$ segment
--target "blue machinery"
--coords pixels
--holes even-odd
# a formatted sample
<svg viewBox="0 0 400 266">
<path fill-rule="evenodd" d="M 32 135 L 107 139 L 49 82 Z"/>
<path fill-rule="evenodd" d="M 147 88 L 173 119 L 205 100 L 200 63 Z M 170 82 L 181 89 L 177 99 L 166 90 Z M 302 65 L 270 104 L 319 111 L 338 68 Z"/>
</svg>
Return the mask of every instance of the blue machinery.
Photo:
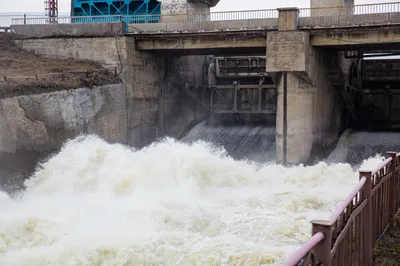
<svg viewBox="0 0 400 266">
<path fill-rule="evenodd" d="M 71 8 L 71 16 L 74 17 L 73 22 L 78 23 L 105 22 L 123 21 L 127 23 L 155 23 L 160 22 L 161 6 L 161 2 L 154 0 L 71 0 L 72 7 Z"/>
</svg>

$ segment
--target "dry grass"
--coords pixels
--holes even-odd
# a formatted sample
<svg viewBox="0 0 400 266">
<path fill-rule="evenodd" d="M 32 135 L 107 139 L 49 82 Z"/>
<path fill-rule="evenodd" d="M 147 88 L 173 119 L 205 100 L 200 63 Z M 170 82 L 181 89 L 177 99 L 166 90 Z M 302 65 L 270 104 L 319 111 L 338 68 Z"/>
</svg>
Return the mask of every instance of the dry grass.
<svg viewBox="0 0 400 266">
<path fill-rule="evenodd" d="M 393 225 L 388 231 L 380 240 L 377 244 L 374 249 L 374 265 L 379 266 L 400 266 L 400 217 L 399 213 L 396 217 Z"/>
<path fill-rule="evenodd" d="M 70 59 L 60 60 L 51 59 L 21 50 L 12 44 L 7 34 L 0 34 L 0 97 L 8 97 L 17 95 L 21 95 L 82 87 L 89 87 L 101 85 L 118 83 L 119 79 L 115 77 L 114 72 L 104 70 L 99 63 L 87 61 Z M 46 74 L 54 73 L 58 73 L 73 70 L 79 70 L 86 73 L 70 73 L 63 75 L 63 79 L 58 75 L 46 76 Z M 90 72 L 87 75 L 86 70 L 101 70 L 101 72 Z"/>
</svg>

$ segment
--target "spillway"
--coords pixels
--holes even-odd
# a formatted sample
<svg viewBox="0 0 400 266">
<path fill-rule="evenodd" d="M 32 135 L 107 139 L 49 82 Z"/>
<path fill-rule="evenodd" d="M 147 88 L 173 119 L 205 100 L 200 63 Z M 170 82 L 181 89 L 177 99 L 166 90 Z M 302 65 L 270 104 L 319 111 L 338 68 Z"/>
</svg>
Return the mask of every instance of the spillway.
<svg viewBox="0 0 400 266">
<path fill-rule="evenodd" d="M 273 164 L 260 165 L 246 161 L 237 161 L 226 155 L 226 151 L 203 142 L 188 144 L 169 139 L 164 140 L 138 151 L 118 144 L 111 145 L 93 136 L 85 136 L 68 142 L 57 155 L 40 165 L 37 171 L 25 184 L 27 188 L 24 192 L 12 198 L 0 192 L 0 265 L 89 265 L 279 265 L 310 236 L 311 229 L 310 220 L 327 218 L 333 209 L 342 201 L 358 180 L 357 172 L 348 164 L 327 164 L 322 162 L 314 166 L 285 167 Z M 375 166 L 382 158 L 373 158 L 363 163 L 364 168 Z"/>
<path fill-rule="evenodd" d="M 237 124 L 233 125 L 221 124 L 214 125 L 207 120 L 198 124 L 189 131 L 186 136 L 182 138 L 182 142 L 191 143 L 198 141 L 203 141 L 223 148 L 231 156 L 236 159 L 245 159 L 261 163 L 271 161 L 275 161 L 276 156 L 275 135 L 275 127 L 264 125 L 249 125 Z"/>
<path fill-rule="evenodd" d="M 359 131 L 348 129 L 342 135 L 334 151 L 329 156 L 326 161 L 332 163 L 343 162 L 347 162 L 356 167 L 360 165 L 364 159 L 380 155 L 385 156 L 384 152 L 391 151 L 400 151 L 400 132 L 391 131 Z"/>
</svg>

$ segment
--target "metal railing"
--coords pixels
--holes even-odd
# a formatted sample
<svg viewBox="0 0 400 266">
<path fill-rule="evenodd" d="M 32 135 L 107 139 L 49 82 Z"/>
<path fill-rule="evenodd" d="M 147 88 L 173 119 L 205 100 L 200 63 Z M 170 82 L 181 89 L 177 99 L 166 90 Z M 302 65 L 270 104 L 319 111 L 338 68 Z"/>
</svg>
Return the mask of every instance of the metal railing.
<svg viewBox="0 0 400 266">
<path fill-rule="evenodd" d="M 94 23 L 99 22 L 103 23 L 124 21 L 123 22 L 135 24 L 150 23 L 175 23 L 188 22 L 211 21 L 221 21 L 242 20 L 257 19 L 278 18 L 278 11 L 275 9 L 269 9 L 265 10 L 252 10 L 236 11 L 214 12 L 201 13 L 179 14 L 138 15 L 126 16 L 122 16 L 118 15 L 114 16 L 82 16 L 76 17 L 64 16 L 60 16 L 56 18 L 41 17 L 17 18 L 12 18 L 12 25 L 22 25 L 27 24 L 32 25 L 58 23 L 60 24 L 79 23 Z"/>
<path fill-rule="evenodd" d="M 400 2 L 387 2 L 389 3 L 366 4 L 350 6 L 325 7 L 317 8 L 304 8 L 300 9 L 300 12 L 299 16 L 302 17 L 328 16 L 334 16 L 353 15 L 372 14 L 387 13 L 400 12 Z"/>
<path fill-rule="evenodd" d="M 11 28 L 9 27 L 0 26 L 0 33 L 5 32 L 10 32 Z"/>
<path fill-rule="evenodd" d="M 34 17 L 20 17 L 12 19 L 12 24 L 16 25 L 31 24 L 33 25 L 40 24 L 61 23 L 59 24 L 78 23 L 115 22 L 122 21 L 133 24 L 146 23 L 174 23 L 206 21 L 227 21 L 278 18 L 279 12 L 275 9 L 266 9 L 262 10 L 252 10 L 234 11 L 212 12 L 200 13 L 178 14 L 141 15 L 127 16 L 82 16 L 76 17 L 64 16 L 60 16 L 56 18 L 51 18 L 38 16 Z M 353 15 L 368 14 L 376 14 L 383 13 L 400 12 L 400 0 L 399 2 L 371 4 L 349 6 L 310 8 L 305 8 L 299 9 L 299 16 L 303 17 Z"/>
<path fill-rule="evenodd" d="M 372 265 L 372 253 L 374 245 L 389 227 L 400 206 L 399 196 L 400 194 L 400 153 L 388 152 L 386 160 L 381 163 L 374 171 L 360 171 L 360 181 L 339 207 L 338 207 L 327 221 L 312 221 L 312 238 L 308 241 L 290 258 L 285 262 L 284 266 L 307 265 L 315 266 L 320 265 L 328 266 L 333 265 L 353 265 L 368 266 Z"/>
</svg>

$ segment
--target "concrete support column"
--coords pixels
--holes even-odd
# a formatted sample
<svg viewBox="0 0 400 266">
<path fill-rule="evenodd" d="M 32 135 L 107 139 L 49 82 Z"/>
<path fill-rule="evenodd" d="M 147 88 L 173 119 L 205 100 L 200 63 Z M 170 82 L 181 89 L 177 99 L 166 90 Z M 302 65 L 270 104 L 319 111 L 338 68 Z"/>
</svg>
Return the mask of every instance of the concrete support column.
<svg viewBox="0 0 400 266">
<path fill-rule="evenodd" d="M 278 24 L 278 30 L 281 31 L 291 31 L 296 30 L 298 29 L 299 9 L 295 7 L 291 7 L 287 8 L 281 8 L 277 9 L 279 13 Z"/>
<path fill-rule="evenodd" d="M 163 81 L 165 74 L 165 61 L 164 57 L 154 53 L 139 51 L 135 49 L 135 40 L 132 38 L 127 38 L 127 63 L 124 70 L 124 80 L 127 85 L 128 125 L 128 141 L 129 145 L 139 149 L 153 142 L 157 137 L 161 136 L 160 131 L 160 110 L 160 104 L 162 91 Z"/>
<path fill-rule="evenodd" d="M 307 162 L 312 156 L 321 152 L 334 145 L 337 135 L 340 130 L 341 122 L 342 101 L 340 100 L 339 90 L 332 83 L 330 76 L 331 68 L 340 68 L 339 61 L 333 67 L 332 58 L 339 56 L 327 50 L 318 49 L 310 46 L 310 35 L 306 32 L 297 30 L 298 11 L 294 8 L 280 10 L 278 31 L 267 33 L 267 50 L 266 54 L 267 62 L 266 71 L 276 77 L 277 93 L 276 136 L 277 162 L 285 164 L 295 164 Z"/>
<path fill-rule="evenodd" d="M 298 8 L 285 8 L 279 9 L 278 28 L 278 32 L 272 32 L 267 34 L 267 72 L 273 73 L 277 76 L 276 81 L 278 95 L 277 99 L 276 132 L 277 161 L 284 164 L 289 163 L 299 163 L 307 160 L 312 148 L 313 129 L 312 96 L 313 90 L 309 85 L 310 81 L 308 76 L 310 55 L 309 38 L 309 33 L 297 31 L 299 11 Z"/>
</svg>

